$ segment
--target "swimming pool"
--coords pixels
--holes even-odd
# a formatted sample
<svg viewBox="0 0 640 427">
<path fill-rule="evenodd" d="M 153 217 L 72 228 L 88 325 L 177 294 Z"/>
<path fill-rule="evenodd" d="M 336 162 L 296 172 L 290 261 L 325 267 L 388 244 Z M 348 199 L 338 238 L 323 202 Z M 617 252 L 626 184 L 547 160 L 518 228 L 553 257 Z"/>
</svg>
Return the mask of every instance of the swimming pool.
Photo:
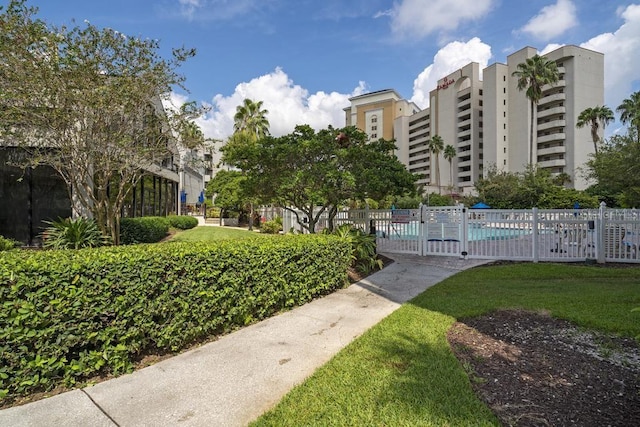
<svg viewBox="0 0 640 427">
<path fill-rule="evenodd" d="M 520 236 L 532 234 L 530 229 L 495 227 L 481 227 L 480 224 L 469 224 L 467 236 L 468 241 L 497 240 L 502 240 L 516 238 Z M 376 233 L 378 237 L 388 238 L 392 240 L 416 240 L 420 238 L 419 228 L 420 224 L 416 222 L 402 224 L 387 224 L 386 229 L 377 229 Z M 459 226 L 454 224 L 449 225 L 441 224 L 435 224 L 431 225 L 427 225 L 425 238 L 430 241 L 454 241 L 459 240 Z"/>
</svg>

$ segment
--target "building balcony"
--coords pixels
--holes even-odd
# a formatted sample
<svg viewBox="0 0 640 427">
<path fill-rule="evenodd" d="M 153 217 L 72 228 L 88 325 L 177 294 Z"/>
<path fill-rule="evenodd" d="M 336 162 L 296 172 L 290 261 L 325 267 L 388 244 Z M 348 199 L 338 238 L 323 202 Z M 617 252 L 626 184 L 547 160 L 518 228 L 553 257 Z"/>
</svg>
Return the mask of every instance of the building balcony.
<svg viewBox="0 0 640 427">
<path fill-rule="evenodd" d="M 556 94 L 549 95 L 544 97 L 540 99 L 539 104 L 540 105 L 542 105 L 554 102 L 558 102 L 566 100 L 566 94 L 564 93 L 554 93 Z"/>
<path fill-rule="evenodd" d="M 539 144 L 547 142 L 555 141 L 559 141 L 559 140 L 563 141 L 567 138 L 565 133 L 555 133 L 553 134 L 545 135 L 537 137 L 537 143 Z"/>
<path fill-rule="evenodd" d="M 471 119 L 469 118 L 467 119 L 459 120 L 458 123 L 458 127 L 470 126 L 471 124 Z"/>
<path fill-rule="evenodd" d="M 538 156 L 552 155 L 555 154 L 562 154 L 566 152 L 566 148 L 563 146 L 556 146 L 552 147 L 539 149 L 537 151 Z"/>
<path fill-rule="evenodd" d="M 563 128 L 567 125 L 565 120 L 551 120 L 551 121 L 538 124 L 537 129 L 539 131 L 547 130 L 555 128 Z"/>
<path fill-rule="evenodd" d="M 554 115 L 561 115 L 566 114 L 566 109 L 563 105 L 562 107 L 558 106 L 559 107 L 554 107 L 542 110 L 538 110 L 537 115 L 538 118 L 542 118 Z"/>
<path fill-rule="evenodd" d="M 540 161 L 537 163 L 538 167 L 543 168 L 566 167 L 566 163 L 565 159 L 554 159 L 552 160 Z"/>
<path fill-rule="evenodd" d="M 565 87 L 566 85 L 566 81 L 564 80 L 558 80 L 557 82 L 551 85 L 547 84 L 542 86 L 542 88 L 541 88 L 543 92 L 549 90 L 554 89 L 552 88 Z"/>
<path fill-rule="evenodd" d="M 463 137 L 470 135 L 471 135 L 471 129 L 466 129 L 468 130 L 461 131 L 457 133 L 458 138 Z"/>
</svg>

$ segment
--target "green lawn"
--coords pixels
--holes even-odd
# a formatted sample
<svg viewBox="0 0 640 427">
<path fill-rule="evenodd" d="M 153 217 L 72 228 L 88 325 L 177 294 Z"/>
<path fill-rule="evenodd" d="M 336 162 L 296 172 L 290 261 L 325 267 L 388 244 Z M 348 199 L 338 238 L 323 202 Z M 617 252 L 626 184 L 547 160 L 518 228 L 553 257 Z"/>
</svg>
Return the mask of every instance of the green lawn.
<svg viewBox="0 0 640 427">
<path fill-rule="evenodd" d="M 244 239 L 264 235 L 257 232 L 233 228 L 214 226 L 199 226 L 189 230 L 181 231 L 174 235 L 171 241 L 196 242 L 229 239 Z"/>
<path fill-rule="evenodd" d="M 640 312 L 631 312 L 632 308 L 640 306 L 640 267 L 622 268 L 605 268 L 580 265 L 538 264 L 525 263 L 474 268 L 460 273 L 429 289 L 396 311 L 343 350 L 305 382 L 293 390 L 273 409 L 255 422 L 254 426 L 361 426 L 474 426 L 499 425 L 495 417 L 473 394 L 467 375 L 451 351 L 446 340 L 446 332 L 456 319 L 478 315 L 502 308 L 518 308 L 549 311 L 552 315 L 570 320 L 583 326 L 628 336 L 640 336 Z"/>
</svg>

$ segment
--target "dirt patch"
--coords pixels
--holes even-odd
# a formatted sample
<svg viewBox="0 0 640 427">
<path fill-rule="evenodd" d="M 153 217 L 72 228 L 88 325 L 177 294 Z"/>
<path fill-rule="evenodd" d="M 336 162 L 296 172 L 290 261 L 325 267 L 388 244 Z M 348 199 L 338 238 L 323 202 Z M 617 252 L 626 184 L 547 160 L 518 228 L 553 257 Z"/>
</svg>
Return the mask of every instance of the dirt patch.
<svg viewBox="0 0 640 427">
<path fill-rule="evenodd" d="M 635 340 L 607 335 L 579 328 L 569 322 L 551 317 L 547 314 L 512 310 L 497 312 L 480 317 L 463 320 L 454 324 L 447 337 L 454 352 L 468 374 L 476 394 L 489 406 L 505 426 L 640 426 L 640 348 Z"/>
</svg>

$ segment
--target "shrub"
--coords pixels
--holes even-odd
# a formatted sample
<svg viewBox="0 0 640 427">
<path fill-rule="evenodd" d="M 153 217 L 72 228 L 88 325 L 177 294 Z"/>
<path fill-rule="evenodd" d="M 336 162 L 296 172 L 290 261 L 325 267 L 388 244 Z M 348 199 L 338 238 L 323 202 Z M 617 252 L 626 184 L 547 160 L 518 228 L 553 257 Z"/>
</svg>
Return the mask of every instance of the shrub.
<svg viewBox="0 0 640 427">
<path fill-rule="evenodd" d="M 345 285 L 351 249 L 347 241 L 333 236 L 299 235 L 243 240 L 229 240 L 210 243 L 182 243 L 110 247 L 64 251 L 7 252 L 0 260 L 0 397 L 12 398 L 38 391 L 50 390 L 61 384 L 71 385 L 96 375 L 112 375 L 130 371 L 135 360 L 145 353 L 175 351 L 203 338 L 225 332 L 311 300 Z"/>
<path fill-rule="evenodd" d="M 273 234 L 278 234 L 283 230 L 282 219 L 281 217 L 277 217 L 273 219 L 265 222 L 261 224 L 260 229 L 260 233 Z"/>
<path fill-rule="evenodd" d="M 351 260 L 352 258 L 352 265 L 356 270 L 364 273 L 368 273 L 376 269 L 380 269 L 384 266 L 382 260 L 378 259 L 376 251 L 376 236 L 367 234 L 362 230 L 355 227 L 351 224 L 343 224 L 334 231 L 334 234 L 346 239 L 350 242 L 352 249 Z"/>
<path fill-rule="evenodd" d="M 167 236 L 170 224 L 168 219 L 164 217 L 140 217 L 136 218 L 121 218 L 120 233 L 121 244 L 126 245 L 140 243 L 154 243 L 158 242 Z"/>
<path fill-rule="evenodd" d="M 64 219 L 60 218 L 56 221 L 44 221 L 49 225 L 41 235 L 44 249 L 75 249 L 95 247 L 101 246 L 109 243 L 108 239 L 102 235 L 95 221 L 91 219 L 80 218 L 74 219 L 68 218 Z"/>
<path fill-rule="evenodd" d="M 18 241 L 0 236 L 0 252 L 4 251 L 8 251 L 19 247 L 23 244 L 22 243 Z"/>
<path fill-rule="evenodd" d="M 176 215 L 170 215 L 166 217 L 171 227 L 183 230 L 192 229 L 198 225 L 198 221 L 196 217 L 185 215 L 180 216 Z"/>
</svg>

